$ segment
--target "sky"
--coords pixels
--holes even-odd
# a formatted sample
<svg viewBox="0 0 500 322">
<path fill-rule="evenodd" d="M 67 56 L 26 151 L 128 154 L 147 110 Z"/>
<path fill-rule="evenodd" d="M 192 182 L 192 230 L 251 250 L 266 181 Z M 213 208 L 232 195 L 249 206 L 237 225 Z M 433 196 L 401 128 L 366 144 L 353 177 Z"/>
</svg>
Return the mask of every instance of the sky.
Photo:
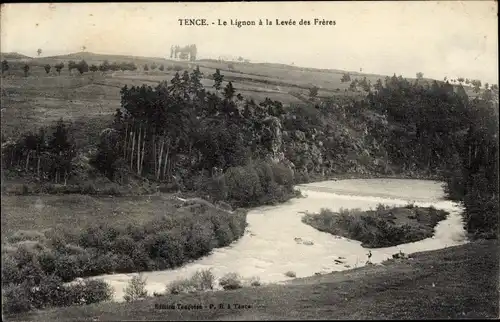
<svg viewBox="0 0 500 322">
<path fill-rule="evenodd" d="M 38 48 L 43 49 L 41 57 L 81 51 L 84 45 L 89 52 L 108 54 L 121 54 L 141 56 L 169 57 L 171 45 L 197 44 L 199 58 L 216 58 L 220 56 L 243 57 L 255 62 L 292 63 L 297 66 L 338 69 L 388 75 L 395 74 L 413 78 L 417 72 L 423 72 L 425 77 L 440 79 L 447 77 L 462 77 L 480 79 L 485 82 L 498 84 L 498 60 L 497 1 L 479 1 L 328 2 L 200 3 L 109 3 L 3 4 L 1 11 L 1 37 L 0 48 L 2 52 L 17 52 L 35 57 Z M 298 23 L 302 19 L 312 21 L 316 18 L 335 21 L 335 25 L 277 26 L 275 20 L 294 20 Z M 177 20 L 185 18 L 207 19 L 208 26 L 181 26 Z M 264 21 L 264 25 L 236 27 L 230 25 L 230 19 Z M 228 26 L 218 26 L 218 19 L 228 21 Z M 265 25 L 265 18 L 274 22 L 272 26 Z"/>
</svg>

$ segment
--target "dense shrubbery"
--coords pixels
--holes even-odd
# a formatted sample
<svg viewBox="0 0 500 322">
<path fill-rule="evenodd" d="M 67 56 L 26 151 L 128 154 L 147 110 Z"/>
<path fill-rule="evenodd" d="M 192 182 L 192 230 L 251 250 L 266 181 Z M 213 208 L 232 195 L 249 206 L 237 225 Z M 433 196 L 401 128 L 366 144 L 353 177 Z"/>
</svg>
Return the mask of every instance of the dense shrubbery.
<svg viewBox="0 0 500 322">
<path fill-rule="evenodd" d="M 39 282 L 35 284 L 29 281 L 24 281 L 19 284 L 10 284 L 2 288 L 3 306 L 4 313 L 17 313 L 27 311 L 34 309 L 42 309 L 50 307 L 89 304 L 111 300 L 113 291 L 108 284 L 99 280 L 94 280 L 82 281 L 68 285 L 64 285 L 61 279 L 56 276 L 51 275 L 42 277 Z"/>
<path fill-rule="evenodd" d="M 387 247 L 421 240 L 432 236 L 434 226 L 440 221 L 446 218 L 447 213 L 442 210 L 437 210 L 433 207 L 427 208 L 414 207 L 410 209 L 407 206 L 405 212 L 403 208 L 392 208 L 380 206 L 374 211 L 362 211 L 358 209 L 346 210 L 348 209 L 340 209 L 338 214 L 326 209 L 322 209 L 319 214 L 306 214 L 302 219 L 303 222 L 310 225 L 318 230 L 360 241 L 364 247 L 376 248 L 381 247 Z M 414 219 L 414 221 L 406 224 L 396 224 L 395 222 L 398 218 L 406 221 L 406 219 Z"/>
<path fill-rule="evenodd" d="M 263 162 L 259 162 L 243 166 L 230 168 L 222 175 L 212 178 L 200 178 L 197 187 L 200 192 L 208 193 L 213 200 L 227 201 L 233 205 L 239 207 L 245 207 L 273 203 L 282 202 L 293 196 L 293 189 L 294 179 L 292 171 L 283 165 Z"/>
<path fill-rule="evenodd" d="M 162 216 L 141 226 L 116 227 L 111 224 L 106 225 L 90 226 L 79 233 L 72 233 L 50 230 L 43 233 L 30 232 L 18 233 L 10 237 L 2 249 L 2 285 L 10 287 L 24 283 L 37 286 L 52 275 L 64 282 L 68 282 L 76 278 L 111 273 L 122 273 L 173 268 L 183 264 L 188 261 L 208 254 L 213 248 L 226 246 L 243 235 L 246 224 L 246 212 L 239 210 L 230 212 L 219 209 L 211 205 L 197 208 L 195 204 L 179 208 L 176 214 Z M 207 281 L 206 275 L 200 278 Z"/>
</svg>

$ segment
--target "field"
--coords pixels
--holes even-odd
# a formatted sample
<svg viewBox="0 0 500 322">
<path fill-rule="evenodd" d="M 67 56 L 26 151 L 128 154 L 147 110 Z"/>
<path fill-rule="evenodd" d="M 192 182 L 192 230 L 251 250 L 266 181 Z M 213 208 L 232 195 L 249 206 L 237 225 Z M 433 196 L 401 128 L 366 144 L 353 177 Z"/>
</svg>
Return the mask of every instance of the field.
<svg viewBox="0 0 500 322">
<path fill-rule="evenodd" d="M 7 319 L 25 321 L 140 320 L 242 320 L 356 319 L 447 319 L 498 318 L 499 293 L 498 288 L 498 242 L 488 241 L 414 254 L 411 259 L 398 261 L 341 272 L 295 280 L 289 285 L 273 285 L 229 291 L 176 295 L 148 299 L 131 303 L 104 303 L 78 307 L 58 308 L 18 315 Z M 183 310 L 159 309 L 163 305 L 204 305 L 215 304 L 217 308 L 220 303 L 229 304 L 231 308 L 219 309 Z"/>
<path fill-rule="evenodd" d="M 43 230 L 52 228 L 63 227 L 67 229 L 82 229 L 89 224 L 112 223 L 117 225 L 130 223 L 139 225 L 161 215 L 172 213 L 176 210 L 175 206 L 178 202 L 165 195 L 157 196 L 98 197 L 86 195 L 54 195 L 38 196 L 2 196 L 2 206 L 1 231 L 2 237 L 6 237 L 19 230 Z"/>
</svg>

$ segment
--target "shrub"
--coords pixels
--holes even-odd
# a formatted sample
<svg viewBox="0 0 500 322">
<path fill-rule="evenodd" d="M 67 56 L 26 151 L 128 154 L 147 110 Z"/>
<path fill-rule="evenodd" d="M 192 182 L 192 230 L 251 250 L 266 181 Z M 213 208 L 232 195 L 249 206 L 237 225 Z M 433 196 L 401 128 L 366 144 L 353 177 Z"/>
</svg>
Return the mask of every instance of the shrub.
<svg viewBox="0 0 500 322">
<path fill-rule="evenodd" d="M 181 279 L 171 282 L 166 288 L 167 293 L 174 294 L 187 293 L 191 293 L 196 291 L 196 285 L 194 284 L 192 279 L 187 278 L 185 279 Z"/>
<path fill-rule="evenodd" d="M 261 282 L 259 277 L 257 276 L 255 276 L 250 279 L 250 286 L 255 287 L 261 286 Z"/>
<path fill-rule="evenodd" d="M 111 300 L 113 295 L 113 290 L 110 285 L 105 282 L 101 280 L 89 280 L 74 284 L 66 287 L 69 292 L 72 304 L 89 304 L 102 302 Z"/>
<path fill-rule="evenodd" d="M 294 278 L 296 277 L 296 273 L 292 271 L 287 271 L 286 273 L 285 271 L 285 276 L 289 277 Z"/>
<path fill-rule="evenodd" d="M 197 290 L 203 291 L 204 290 L 213 290 L 214 285 L 215 281 L 215 277 L 211 271 L 211 269 L 207 269 L 205 270 L 201 270 L 196 272 L 192 278 L 195 282 L 197 286 Z"/>
<path fill-rule="evenodd" d="M 147 292 L 145 288 L 146 284 L 146 280 L 147 279 L 143 278 L 142 274 L 138 274 L 140 275 L 133 276 L 131 280 L 129 282 L 125 290 L 124 300 L 127 302 L 133 301 L 147 296 Z"/>
<path fill-rule="evenodd" d="M 254 168 L 250 166 L 246 166 L 244 167 L 233 167 L 228 169 L 224 175 L 228 190 L 228 198 L 235 201 L 238 206 L 248 206 L 258 200 L 263 194 L 263 192 L 258 175 Z"/>
<path fill-rule="evenodd" d="M 21 284 L 12 284 L 3 288 L 2 292 L 3 294 L 3 308 L 4 312 L 9 313 L 18 313 L 27 311 L 32 310 L 33 306 L 31 302 L 31 294 L 29 285 L 25 281 Z"/>
<path fill-rule="evenodd" d="M 243 287 L 242 283 L 242 279 L 240 275 L 236 273 L 229 273 L 221 277 L 219 281 L 219 285 L 225 290 L 232 290 L 236 289 L 241 288 Z"/>
</svg>

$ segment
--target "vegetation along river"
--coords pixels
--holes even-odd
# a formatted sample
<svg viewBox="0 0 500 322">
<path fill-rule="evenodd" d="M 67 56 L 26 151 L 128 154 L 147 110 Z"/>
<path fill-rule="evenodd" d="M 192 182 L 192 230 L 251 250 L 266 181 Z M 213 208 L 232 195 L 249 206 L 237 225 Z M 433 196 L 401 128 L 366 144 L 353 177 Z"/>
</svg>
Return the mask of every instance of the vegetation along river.
<svg viewBox="0 0 500 322">
<path fill-rule="evenodd" d="M 146 287 L 149 293 L 164 292 L 167 284 L 177 279 L 189 277 L 198 270 L 211 268 L 217 279 L 229 272 L 235 272 L 246 278 L 257 276 L 262 283 L 280 283 L 292 279 L 284 274 L 289 271 L 295 272 L 297 277 L 305 277 L 320 273 L 345 270 L 366 265 L 368 249 L 362 247 L 360 242 L 318 231 L 300 220 L 305 212 L 318 212 L 322 208 L 328 208 L 332 210 L 359 208 L 363 210 L 375 209 L 379 203 L 391 206 L 405 205 L 411 202 L 418 206 L 428 207 L 432 204 L 435 208 L 447 210 L 451 214 L 436 226 L 434 236 L 423 240 L 391 247 L 371 249 L 371 262 L 377 264 L 401 251 L 407 254 L 415 252 L 433 250 L 462 244 L 466 242 L 459 205 L 445 199 L 442 183 L 434 181 L 397 179 L 356 179 L 318 182 L 296 186 L 302 191 L 304 198 L 297 198 L 280 205 L 255 208 L 248 213 L 247 219 L 248 225 L 244 236 L 227 247 L 214 250 L 210 255 L 176 269 L 143 273 L 147 281 Z M 124 289 L 134 274 L 113 274 L 95 277 L 106 281 L 114 288 L 116 301 L 123 301 Z M 342 258 L 341 265 L 334 260 Z"/>
</svg>

